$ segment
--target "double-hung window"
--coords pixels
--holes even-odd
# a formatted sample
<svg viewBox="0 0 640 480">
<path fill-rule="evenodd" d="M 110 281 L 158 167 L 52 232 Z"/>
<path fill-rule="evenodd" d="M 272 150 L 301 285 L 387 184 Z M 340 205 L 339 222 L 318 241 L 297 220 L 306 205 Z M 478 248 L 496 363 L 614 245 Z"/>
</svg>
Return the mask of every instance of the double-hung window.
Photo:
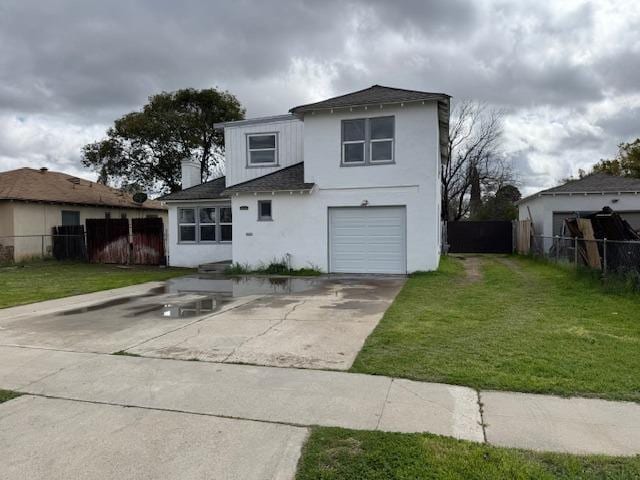
<svg viewBox="0 0 640 480">
<path fill-rule="evenodd" d="M 178 208 L 178 218 L 179 238 L 180 242 L 196 242 L 196 208 Z"/>
<path fill-rule="evenodd" d="M 180 243 L 207 243 L 232 242 L 232 215 L 230 207 L 208 207 L 178 208 L 178 238 Z"/>
<path fill-rule="evenodd" d="M 232 240 L 232 209 L 229 207 L 221 207 L 219 210 L 220 237 L 220 240 L 224 242 Z"/>
<path fill-rule="evenodd" d="M 348 164 L 365 164 L 365 151 L 366 137 L 365 133 L 366 127 L 366 119 L 356 119 L 354 120 L 344 120 L 342 123 L 342 137 L 343 159 L 343 163 Z"/>
<path fill-rule="evenodd" d="M 247 135 L 247 160 L 248 166 L 266 166 L 277 165 L 278 157 L 277 146 L 278 142 L 276 133 L 270 133 L 264 134 L 251 134 Z"/>
<path fill-rule="evenodd" d="M 394 163 L 394 116 L 389 116 L 358 119 L 342 120 L 342 165 L 364 165 L 384 163 Z"/>
<path fill-rule="evenodd" d="M 216 242 L 216 207 L 203 207 L 199 209 L 199 238 L 200 242 Z"/>
</svg>

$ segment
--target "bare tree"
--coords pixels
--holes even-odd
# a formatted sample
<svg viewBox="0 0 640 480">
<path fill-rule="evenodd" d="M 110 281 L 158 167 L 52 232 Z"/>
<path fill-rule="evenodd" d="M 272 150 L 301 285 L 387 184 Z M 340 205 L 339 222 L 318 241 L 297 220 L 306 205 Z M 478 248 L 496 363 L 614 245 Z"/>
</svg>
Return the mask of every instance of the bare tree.
<svg viewBox="0 0 640 480">
<path fill-rule="evenodd" d="M 502 112 L 494 109 L 488 109 L 486 105 L 471 101 L 466 101 L 459 104 L 453 111 L 448 144 L 448 163 L 443 166 L 441 175 L 442 183 L 442 220 L 458 221 L 469 214 L 471 186 L 479 184 L 484 195 L 494 192 L 503 185 L 513 180 L 511 171 L 500 151 L 500 142 L 502 134 Z"/>
</svg>

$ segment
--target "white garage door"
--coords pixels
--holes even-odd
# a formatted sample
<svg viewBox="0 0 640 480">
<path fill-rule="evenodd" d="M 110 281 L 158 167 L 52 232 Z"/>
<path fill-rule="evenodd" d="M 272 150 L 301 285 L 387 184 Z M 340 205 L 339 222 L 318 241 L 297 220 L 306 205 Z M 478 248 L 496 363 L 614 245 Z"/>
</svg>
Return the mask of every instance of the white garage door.
<svg viewBox="0 0 640 480">
<path fill-rule="evenodd" d="M 364 207 L 360 208 L 329 208 L 329 250 L 330 272 L 341 273 L 377 273 L 400 274 L 406 273 L 406 233 L 405 222 L 406 216 L 404 207 Z"/>
</svg>

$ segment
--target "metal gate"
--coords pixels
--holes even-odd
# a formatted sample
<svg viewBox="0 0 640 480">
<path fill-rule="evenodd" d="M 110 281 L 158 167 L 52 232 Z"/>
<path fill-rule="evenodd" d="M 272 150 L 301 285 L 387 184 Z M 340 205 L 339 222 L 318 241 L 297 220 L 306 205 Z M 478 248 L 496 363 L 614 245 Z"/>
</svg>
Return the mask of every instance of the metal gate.
<svg viewBox="0 0 640 480">
<path fill-rule="evenodd" d="M 511 221 L 459 221 L 459 222 L 447 222 L 447 237 L 450 253 L 513 253 L 513 229 Z"/>
</svg>

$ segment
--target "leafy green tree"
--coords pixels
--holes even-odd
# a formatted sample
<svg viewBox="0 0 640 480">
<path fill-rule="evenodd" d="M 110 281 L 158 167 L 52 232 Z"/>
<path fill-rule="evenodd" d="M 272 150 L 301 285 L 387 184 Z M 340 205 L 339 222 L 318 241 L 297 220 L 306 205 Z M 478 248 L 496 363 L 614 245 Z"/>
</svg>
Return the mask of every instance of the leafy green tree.
<svg viewBox="0 0 640 480">
<path fill-rule="evenodd" d="M 84 146 L 82 152 L 82 164 L 99 172 L 99 181 L 106 184 L 114 182 L 119 185 L 135 185 L 149 192 L 172 192 L 180 189 L 180 161 L 185 158 L 197 158 L 200 162 L 202 180 L 206 180 L 213 173 L 221 170 L 224 150 L 224 137 L 222 132 L 214 128 L 214 123 L 244 119 L 245 110 L 235 96 L 228 92 L 211 89 L 184 89 L 173 92 L 165 92 L 149 97 L 149 102 L 139 111 L 131 112 L 116 120 L 113 127 L 109 128 L 105 139 Z"/>
<path fill-rule="evenodd" d="M 615 158 L 607 160 L 605 158 L 593 166 L 593 171 L 607 173 L 613 175 L 640 178 L 640 137 L 634 141 L 629 143 L 622 143 L 618 145 L 619 150 Z"/>
<path fill-rule="evenodd" d="M 501 187 L 496 191 L 495 195 L 491 195 L 486 198 L 476 214 L 472 219 L 475 220 L 513 220 L 518 218 L 518 210 L 515 203 L 522 198 L 521 194 L 518 188 L 508 184 Z"/>
</svg>

